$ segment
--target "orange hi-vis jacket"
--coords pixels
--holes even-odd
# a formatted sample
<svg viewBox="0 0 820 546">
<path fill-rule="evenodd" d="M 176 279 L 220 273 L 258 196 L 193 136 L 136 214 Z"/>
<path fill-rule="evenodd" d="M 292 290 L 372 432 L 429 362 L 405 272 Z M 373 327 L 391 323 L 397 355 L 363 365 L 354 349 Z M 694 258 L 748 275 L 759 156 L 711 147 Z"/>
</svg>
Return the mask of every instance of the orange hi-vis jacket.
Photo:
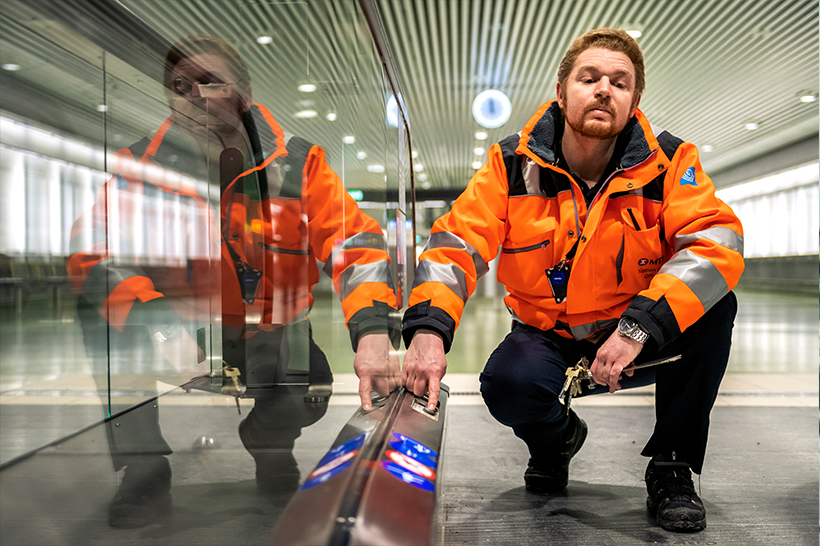
<svg viewBox="0 0 820 546">
<path fill-rule="evenodd" d="M 639 109 L 617 139 L 615 169 L 588 207 L 582 189 L 569 172 L 559 166 L 560 155 L 555 153 L 563 132 L 563 117 L 556 101 L 544 104 L 520 132 L 490 147 L 487 163 L 479 169 L 449 212 L 436 221 L 419 262 L 402 330 L 407 345 L 418 328 L 430 328 L 442 335 L 448 351 L 466 301 L 500 249 L 497 277 L 509 292 L 504 301 L 514 320 L 576 340 L 595 340 L 613 328 L 621 316 L 632 317 L 648 330 L 653 341 L 662 347 L 690 326 L 736 285 L 744 268 L 742 225 L 730 208 L 715 196 L 713 184 L 701 168 L 696 147 L 650 125 Z M 557 303 L 546 272 L 567 257 L 570 268 L 565 301 Z"/>
<path fill-rule="evenodd" d="M 363 332 L 388 329 L 388 314 L 397 306 L 385 238 L 378 222 L 361 212 L 334 171 L 326 164 L 324 150 L 299 138 L 286 135 L 265 107 L 255 104 L 250 109 L 261 149 L 247 161 L 238 176 L 218 189 L 203 182 L 216 176 L 200 146 L 169 118 L 153 136 L 117 153 L 112 178 L 103 186 L 92 210 L 76 221 L 72 229 L 72 252 L 68 267 L 77 287 L 111 325 L 121 330 L 136 304 L 169 300 L 180 315 L 200 313 L 215 298 L 221 298 L 222 323 L 251 335 L 256 329 L 267 330 L 307 317 L 313 302 L 312 288 L 319 280 L 317 260 L 324 263 L 338 293 L 355 351 Z M 260 275 L 258 287 L 249 298 L 240 284 L 240 264 Z M 212 287 L 213 263 L 221 263 L 221 286 Z M 186 312 L 182 303 L 201 309 Z M 221 222 L 216 221 L 215 208 L 219 207 Z M 264 168 L 266 183 L 258 183 Z"/>
</svg>

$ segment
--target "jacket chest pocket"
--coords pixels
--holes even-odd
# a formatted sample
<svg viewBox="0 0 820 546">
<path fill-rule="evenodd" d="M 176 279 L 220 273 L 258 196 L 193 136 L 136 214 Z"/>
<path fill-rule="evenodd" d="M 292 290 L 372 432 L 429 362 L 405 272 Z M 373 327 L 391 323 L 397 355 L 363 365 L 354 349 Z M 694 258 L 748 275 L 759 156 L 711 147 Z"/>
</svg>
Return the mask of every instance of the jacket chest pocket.
<svg viewBox="0 0 820 546">
<path fill-rule="evenodd" d="M 529 293 L 541 295 L 552 295 L 548 281 L 544 271 L 554 265 L 555 243 L 555 231 L 554 224 L 550 230 L 542 231 L 536 236 L 520 239 L 510 238 L 503 242 L 499 264 L 499 279 L 512 291 L 523 291 Z"/>
<path fill-rule="evenodd" d="M 634 295 L 649 287 L 652 279 L 664 263 L 663 246 L 660 239 L 660 226 L 656 225 L 650 228 L 639 230 L 634 229 L 628 225 L 622 225 L 623 230 L 620 250 L 615 259 L 617 284 L 617 293 Z"/>
</svg>

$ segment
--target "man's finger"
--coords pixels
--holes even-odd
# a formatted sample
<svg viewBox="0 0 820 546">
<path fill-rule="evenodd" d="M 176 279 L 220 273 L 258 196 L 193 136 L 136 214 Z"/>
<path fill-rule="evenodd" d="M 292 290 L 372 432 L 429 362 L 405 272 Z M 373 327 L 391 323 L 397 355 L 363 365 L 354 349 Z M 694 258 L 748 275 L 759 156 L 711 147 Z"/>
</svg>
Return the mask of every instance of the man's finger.
<svg viewBox="0 0 820 546">
<path fill-rule="evenodd" d="M 432 377 L 429 380 L 429 389 L 428 406 L 427 410 L 433 412 L 436 408 L 438 402 L 440 387 L 440 382 L 438 378 Z"/>
<path fill-rule="evenodd" d="M 384 374 L 380 374 L 375 377 L 375 380 L 372 380 L 373 388 L 380 396 L 387 396 L 390 392 L 388 385 L 388 379 Z"/>
<path fill-rule="evenodd" d="M 364 376 L 360 377 L 359 384 L 359 389 L 358 389 L 362 407 L 365 411 L 369 411 L 371 408 L 371 390 L 372 392 L 370 376 L 365 374 Z"/>
<path fill-rule="evenodd" d="M 412 391 L 416 396 L 423 396 L 427 389 L 427 381 L 423 378 L 418 378 L 414 379 Z"/>
</svg>

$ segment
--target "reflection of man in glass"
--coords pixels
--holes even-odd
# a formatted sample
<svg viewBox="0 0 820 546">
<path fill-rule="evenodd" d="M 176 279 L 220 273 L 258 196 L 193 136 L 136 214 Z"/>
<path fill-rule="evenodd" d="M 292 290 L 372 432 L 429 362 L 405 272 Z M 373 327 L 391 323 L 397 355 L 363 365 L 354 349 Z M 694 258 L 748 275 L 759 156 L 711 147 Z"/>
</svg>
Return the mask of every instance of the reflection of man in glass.
<svg viewBox="0 0 820 546">
<path fill-rule="evenodd" d="M 356 356 L 354 362 L 363 402 L 369 402 L 371 387 L 385 396 L 397 383 L 389 365 L 388 314 L 396 305 L 382 228 L 360 211 L 325 161 L 323 149 L 284 133 L 267 109 L 251 102 L 250 79 L 246 65 L 233 49 L 217 37 L 197 36 L 182 39 L 168 53 L 165 65 L 165 83 L 172 114 L 153 136 L 117 153 L 112 179 L 105 185 L 91 214 L 77 221 L 72 232 L 73 249 L 69 267 L 81 291 L 80 310 L 87 346 L 96 351 L 134 326 L 147 329 L 155 349 L 177 368 L 192 370 L 198 348 L 185 327 L 187 316 L 206 316 L 215 296 L 209 287 L 208 237 L 221 237 L 221 305 L 223 358 L 227 367 L 241 370 L 240 379 L 254 388 L 255 406 L 239 426 L 242 442 L 255 459 L 257 483 L 261 490 L 292 490 L 298 485 L 299 472 L 291 451 L 302 428 L 318 420 L 326 411 L 332 376 L 326 356 L 314 342 L 307 317 L 313 302 L 311 290 L 319 280 L 316 260 L 322 261 L 338 292 Z M 109 443 L 116 470 L 126 468 L 120 488 L 110 507 L 110 524 L 124 527 L 142 526 L 165 514 L 170 504 L 170 448 L 160 433 L 156 410 L 144 407 L 109 423 Z M 151 238 L 181 237 L 183 242 L 166 241 L 164 248 L 178 246 L 173 258 L 157 266 L 154 260 L 142 257 L 137 249 L 162 243 Z M 199 180 L 211 180 L 220 179 L 220 223 L 215 221 Z M 301 344 L 309 364 L 309 387 L 292 375 L 294 347 Z"/>
</svg>

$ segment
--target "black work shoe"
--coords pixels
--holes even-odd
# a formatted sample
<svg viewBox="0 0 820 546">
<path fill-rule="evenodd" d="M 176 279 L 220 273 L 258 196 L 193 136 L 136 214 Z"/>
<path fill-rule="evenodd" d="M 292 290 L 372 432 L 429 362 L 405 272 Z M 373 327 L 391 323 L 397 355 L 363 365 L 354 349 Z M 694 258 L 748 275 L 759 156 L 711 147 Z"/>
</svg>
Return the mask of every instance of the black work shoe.
<svg viewBox="0 0 820 546">
<path fill-rule="evenodd" d="M 559 451 L 548 460 L 538 461 L 531 457 L 524 475 L 525 484 L 528 491 L 539 494 L 556 494 L 564 490 L 568 484 L 568 471 L 570 460 L 581 448 L 587 436 L 588 428 L 585 422 L 570 409 L 569 414 L 569 422 L 562 438 Z"/>
<path fill-rule="evenodd" d="M 703 503 L 695 491 L 691 472 L 688 463 L 676 461 L 666 461 L 663 456 L 657 455 L 650 461 L 646 471 L 645 478 L 648 493 L 647 504 L 648 514 L 665 530 L 677 532 L 697 532 L 703 530 L 706 526 L 706 515 Z"/>
<path fill-rule="evenodd" d="M 165 517 L 170 513 L 172 498 L 170 493 L 171 485 L 171 467 L 166 457 L 159 455 L 135 457 L 133 461 L 128 463 L 118 491 L 109 506 L 109 525 L 116 528 L 137 528 L 146 526 Z"/>
<path fill-rule="evenodd" d="M 297 489 L 301 478 L 297 462 L 290 448 L 273 446 L 271 441 L 259 440 L 269 436 L 257 430 L 248 418 L 239 423 L 239 434 L 243 445 L 254 458 L 256 469 L 256 481 L 259 492 L 263 494 L 292 492 Z"/>
</svg>

